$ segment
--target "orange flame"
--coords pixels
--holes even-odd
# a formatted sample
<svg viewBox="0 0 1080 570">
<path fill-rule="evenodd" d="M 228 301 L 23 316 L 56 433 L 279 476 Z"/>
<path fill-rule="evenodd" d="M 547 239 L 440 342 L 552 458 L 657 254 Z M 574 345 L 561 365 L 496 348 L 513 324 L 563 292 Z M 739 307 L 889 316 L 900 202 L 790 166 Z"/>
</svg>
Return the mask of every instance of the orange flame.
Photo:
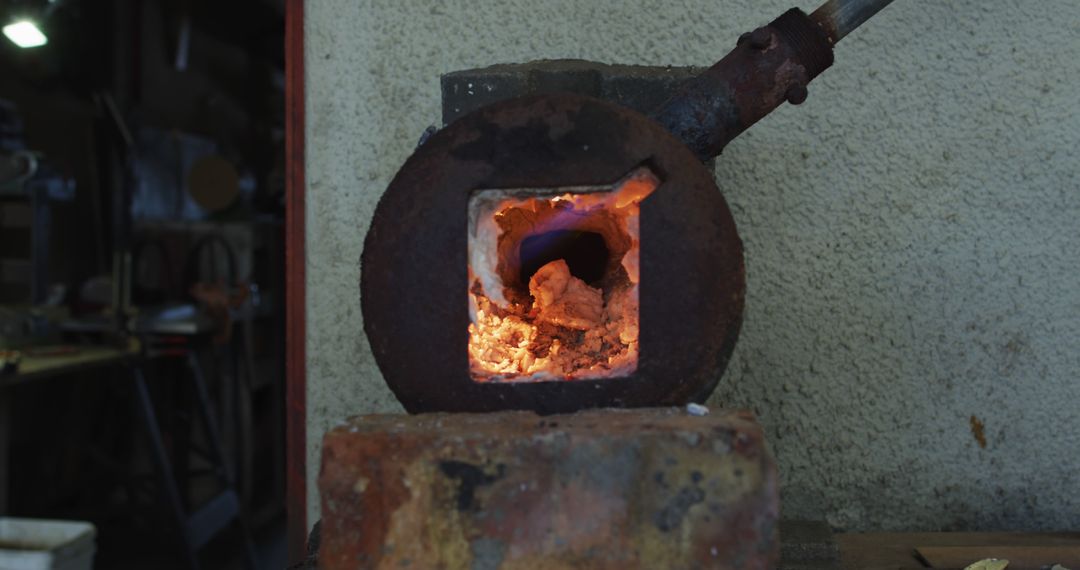
<svg viewBox="0 0 1080 570">
<path fill-rule="evenodd" d="M 470 201 L 469 270 L 470 322 L 468 349 L 473 380 L 480 382 L 513 382 L 594 379 L 625 376 L 636 370 L 638 353 L 639 210 L 639 204 L 660 185 L 658 178 L 645 168 L 639 168 L 612 186 L 601 188 L 577 188 L 554 195 L 520 197 L 521 191 L 481 191 Z M 526 283 L 506 283 L 520 259 L 520 242 L 525 238 L 551 231 L 584 229 L 600 232 L 611 252 L 622 256 L 608 265 L 603 279 L 591 286 L 572 274 L 565 260 L 556 259 L 538 269 Z"/>
</svg>

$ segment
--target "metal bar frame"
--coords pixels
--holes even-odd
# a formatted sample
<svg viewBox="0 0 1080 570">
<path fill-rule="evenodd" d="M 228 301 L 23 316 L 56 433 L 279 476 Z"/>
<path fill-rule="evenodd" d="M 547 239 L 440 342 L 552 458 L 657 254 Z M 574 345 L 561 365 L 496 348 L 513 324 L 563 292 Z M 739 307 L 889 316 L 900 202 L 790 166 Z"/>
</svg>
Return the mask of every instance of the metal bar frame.
<svg viewBox="0 0 1080 570">
<path fill-rule="evenodd" d="M 304 51 L 304 0 L 286 0 L 286 31 L 285 46 L 286 68 L 286 352 L 286 495 L 288 550 L 290 563 L 298 563 L 306 557 L 307 516 L 306 453 L 306 349 L 305 229 L 305 108 Z"/>
</svg>

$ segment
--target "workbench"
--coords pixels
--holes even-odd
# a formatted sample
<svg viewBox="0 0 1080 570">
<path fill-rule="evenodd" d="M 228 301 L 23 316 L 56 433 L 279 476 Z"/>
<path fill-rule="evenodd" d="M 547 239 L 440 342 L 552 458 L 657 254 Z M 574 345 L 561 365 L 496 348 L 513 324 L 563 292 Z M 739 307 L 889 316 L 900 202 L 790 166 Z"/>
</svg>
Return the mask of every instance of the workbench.
<svg viewBox="0 0 1080 570">
<path fill-rule="evenodd" d="M 100 346 L 60 346 L 36 347 L 25 352 L 17 370 L 13 373 L 0 375 L 0 515 L 6 514 L 10 481 L 9 448 L 11 432 L 10 420 L 11 418 L 9 389 L 17 385 L 63 375 L 81 372 L 98 368 L 124 364 L 139 354 L 138 343 L 132 343 L 124 347 Z"/>
<path fill-rule="evenodd" d="M 114 365 L 126 365 L 131 374 L 138 408 L 144 423 L 143 427 L 150 443 L 150 453 L 161 483 L 162 498 L 177 523 L 176 534 L 179 538 L 190 569 L 199 569 L 198 550 L 228 525 L 234 523 L 239 526 L 244 555 L 249 567 L 254 567 L 255 556 L 249 528 L 243 514 L 233 477 L 228 466 L 203 373 L 192 344 L 176 345 L 165 351 L 159 351 L 160 355 L 181 356 L 191 374 L 190 380 L 198 400 L 197 410 L 208 443 L 210 467 L 222 483 L 222 490 L 199 508 L 192 510 L 186 509 L 158 423 L 157 416 L 139 360 L 152 357 L 155 351 L 151 348 L 144 352 L 139 341 L 132 337 L 126 346 L 37 347 L 25 353 L 15 373 L 0 376 L 0 516 L 7 512 L 7 495 L 10 485 L 9 461 L 10 413 L 9 388 L 32 381 Z M 207 337 L 205 331 L 195 331 L 195 336 Z"/>
</svg>

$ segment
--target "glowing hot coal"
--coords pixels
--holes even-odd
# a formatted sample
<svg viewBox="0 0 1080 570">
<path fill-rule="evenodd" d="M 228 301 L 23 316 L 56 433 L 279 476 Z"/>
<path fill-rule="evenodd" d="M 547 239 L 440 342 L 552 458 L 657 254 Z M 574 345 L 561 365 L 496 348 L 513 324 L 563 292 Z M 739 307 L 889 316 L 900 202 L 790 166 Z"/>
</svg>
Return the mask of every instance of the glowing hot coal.
<svg viewBox="0 0 1080 570">
<path fill-rule="evenodd" d="M 482 190 L 475 192 L 469 202 L 469 296 L 471 321 L 468 346 L 472 378 L 479 382 L 507 382 L 593 379 L 626 376 L 637 368 L 639 319 L 638 298 L 639 266 L 639 204 L 660 184 L 655 174 L 642 166 L 611 186 L 546 189 Z"/>
</svg>

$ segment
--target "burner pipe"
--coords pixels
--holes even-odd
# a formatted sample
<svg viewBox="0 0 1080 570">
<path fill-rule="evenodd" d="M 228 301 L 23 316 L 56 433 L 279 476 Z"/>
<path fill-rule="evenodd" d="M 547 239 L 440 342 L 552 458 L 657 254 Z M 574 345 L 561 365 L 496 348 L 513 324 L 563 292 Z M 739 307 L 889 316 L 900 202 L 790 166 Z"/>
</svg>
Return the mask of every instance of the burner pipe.
<svg viewBox="0 0 1080 570">
<path fill-rule="evenodd" d="M 734 50 L 706 71 L 683 84 L 651 117 L 685 143 L 703 162 L 718 155 L 725 145 L 785 101 L 797 105 L 806 100 L 808 83 L 833 64 L 832 45 L 887 5 L 892 0 L 829 0 L 811 16 L 794 7 L 769 24 L 741 36 Z"/>
<path fill-rule="evenodd" d="M 810 18 L 821 26 L 834 44 L 846 36 L 892 2 L 894 0 L 828 0 L 810 15 Z"/>
</svg>

